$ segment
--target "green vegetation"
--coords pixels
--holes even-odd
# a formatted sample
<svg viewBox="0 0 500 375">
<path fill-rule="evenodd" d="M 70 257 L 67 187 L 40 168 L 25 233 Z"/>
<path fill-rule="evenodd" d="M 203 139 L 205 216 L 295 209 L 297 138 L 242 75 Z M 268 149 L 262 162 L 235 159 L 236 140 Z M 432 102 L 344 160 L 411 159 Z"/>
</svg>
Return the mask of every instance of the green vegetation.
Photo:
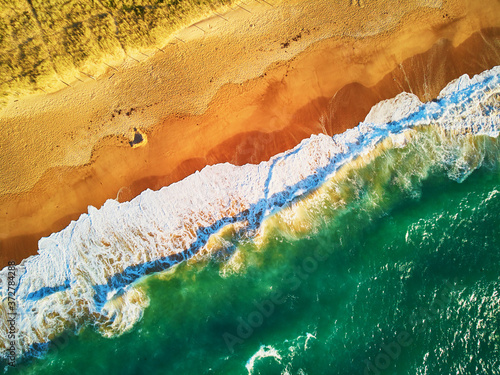
<svg viewBox="0 0 500 375">
<path fill-rule="evenodd" d="M 61 81 L 73 81 L 82 70 L 92 74 L 102 72 L 106 67 L 103 62 L 121 62 L 127 54 L 153 47 L 160 47 L 167 37 L 184 25 L 225 5 L 229 5 L 234 0 L 13 0 L 0 0 L 0 103 L 12 94 L 16 96 L 33 92 L 41 89 L 50 90 L 61 87 Z"/>
</svg>

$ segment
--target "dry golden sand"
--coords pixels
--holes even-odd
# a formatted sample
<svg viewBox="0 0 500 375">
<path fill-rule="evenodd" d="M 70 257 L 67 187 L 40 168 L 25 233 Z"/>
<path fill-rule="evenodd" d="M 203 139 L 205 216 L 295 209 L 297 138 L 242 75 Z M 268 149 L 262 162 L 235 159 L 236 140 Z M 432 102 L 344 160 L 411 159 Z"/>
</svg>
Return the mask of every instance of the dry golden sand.
<svg viewBox="0 0 500 375">
<path fill-rule="evenodd" d="M 451 1 L 425 0 L 406 1 L 404 6 L 397 0 L 359 2 L 315 0 L 282 4 L 248 3 L 221 17 L 214 16 L 182 31 L 161 51 L 139 63 L 128 61 L 116 69 L 110 69 L 98 79 L 72 83 L 72 87 L 48 95 L 28 97 L 9 104 L 0 114 L 3 135 L 0 141 L 2 174 L 0 184 L 0 267 L 12 258 L 18 261 L 36 252 L 38 239 L 63 228 L 87 210 L 88 205 L 100 207 L 106 199 L 128 200 L 147 188 L 156 189 L 181 179 L 206 165 L 227 161 L 235 164 L 256 163 L 291 147 L 312 134 L 321 132 L 336 133 L 356 125 L 375 103 L 403 91 L 415 92 L 422 100 L 432 99 L 446 83 L 464 73 L 475 74 L 500 63 L 500 3 L 496 1 L 455 0 Z M 130 148 L 135 126 L 145 133 L 148 141 L 143 147 Z"/>
</svg>

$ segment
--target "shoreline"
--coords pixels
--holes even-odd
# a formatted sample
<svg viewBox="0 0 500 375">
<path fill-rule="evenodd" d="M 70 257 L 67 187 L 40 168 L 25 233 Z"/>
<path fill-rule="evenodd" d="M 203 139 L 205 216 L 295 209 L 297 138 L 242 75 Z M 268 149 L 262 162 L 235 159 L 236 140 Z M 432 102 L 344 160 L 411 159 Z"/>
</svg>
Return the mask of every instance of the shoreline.
<svg viewBox="0 0 500 375">
<path fill-rule="evenodd" d="M 53 167 L 47 170 L 28 192 L 0 195 L 1 234 L 0 232 L 1 266 L 13 259 L 17 262 L 36 253 L 38 239 L 63 228 L 86 211 L 89 204 L 99 208 L 106 199 L 129 200 L 147 188 L 154 190 L 180 180 L 205 166 L 225 162 L 239 165 L 267 160 L 271 156 L 291 148 L 310 135 L 323 132 L 330 135 L 340 133 L 363 119 L 373 104 L 403 91 L 412 91 L 423 100 L 430 100 L 451 80 L 464 73 L 475 74 L 500 63 L 494 52 L 500 45 L 500 29 L 484 29 L 478 34 L 474 27 L 485 21 L 481 12 L 466 19 L 438 23 L 439 15 L 421 9 L 405 17 L 396 30 L 362 39 L 343 37 L 331 38 L 316 42 L 290 60 L 275 63 L 260 76 L 241 83 L 228 83 L 219 88 L 203 113 L 196 115 L 168 115 L 158 124 L 145 129 L 138 126 L 147 137 L 148 144 L 132 149 L 124 136 L 110 135 L 95 144 L 90 161 L 82 166 Z M 416 29 L 415 20 L 420 20 L 419 40 L 415 40 Z M 481 54 L 481 61 L 466 57 Z M 399 47 L 411 39 L 414 44 Z M 422 19 L 428 21 L 435 29 L 424 23 Z"/>
<path fill-rule="evenodd" d="M 308 232 L 339 215 L 361 205 L 363 211 L 379 212 L 389 203 L 380 188 L 386 186 L 394 195 L 394 199 L 406 198 L 427 179 L 429 171 L 436 167 L 452 180 L 459 181 L 463 175 L 449 173 L 455 171 L 464 172 L 464 158 L 469 171 L 498 158 L 498 106 L 496 101 L 500 82 L 500 66 L 469 79 L 462 79 L 459 84 L 450 85 L 440 93 L 441 101 L 422 104 L 415 95 L 402 94 L 372 109 L 364 124 L 332 138 L 326 135 L 313 135 L 294 148 L 258 165 L 233 166 L 228 164 L 209 166 L 181 181 L 157 191 L 145 191 L 129 202 L 120 204 L 110 199 L 100 210 L 94 208 L 63 230 L 41 241 L 40 254 L 23 262 L 24 273 L 16 289 L 19 311 L 24 317 L 19 328 L 21 352 L 27 352 L 34 344 L 90 323 L 103 335 L 114 336 L 128 331 L 142 316 L 140 312 L 148 305 L 135 286 L 148 275 L 167 270 L 184 261 L 192 263 L 217 253 L 231 257 L 225 260 L 238 262 L 239 239 L 246 243 L 244 232 L 255 238 L 253 244 L 258 248 L 269 240 L 276 240 L 276 232 L 267 228 L 281 229 L 286 238 L 306 238 Z M 485 135 L 493 138 L 471 149 Z M 478 160 L 467 156 L 488 154 L 488 158 Z M 48 318 L 39 320 L 40 313 Z M 491 111 L 483 111 L 491 104 Z M 306 214 L 311 211 L 320 216 Z"/>
</svg>

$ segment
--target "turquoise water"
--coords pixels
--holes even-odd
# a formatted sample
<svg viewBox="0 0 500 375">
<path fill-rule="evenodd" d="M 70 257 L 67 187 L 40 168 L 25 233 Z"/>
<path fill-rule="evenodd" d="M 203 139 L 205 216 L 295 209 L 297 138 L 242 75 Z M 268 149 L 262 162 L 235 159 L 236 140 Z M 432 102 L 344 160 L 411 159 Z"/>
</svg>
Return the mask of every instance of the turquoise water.
<svg viewBox="0 0 500 375">
<path fill-rule="evenodd" d="M 43 358 L 31 359 L 7 373 L 42 374 L 431 374 L 500 374 L 499 304 L 500 300 L 499 251 L 500 174 L 498 146 L 492 139 L 478 137 L 473 146 L 487 151 L 466 154 L 467 165 L 483 165 L 467 177 L 469 171 L 456 163 L 432 165 L 434 147 L 425 148 L 432 136 L 415 143 L 419 146 L 387 150 L 366 166 L 346 173 L 342 181 L 331 182 L 317 206 L 311 204 L 308 214 L 315 223 L 306 233 L 284 228 L 271 218 L 264 241 L 235 239 L 233 251 L 198 262 L 183 263 L 172 271 L 145 279 L 139 287 L 149 295 L 150 303 L 142 319 L 128 332 L 116 338 L 104 338 L 90 326 L 80 332 L 59 338 Z"/>
</svg>

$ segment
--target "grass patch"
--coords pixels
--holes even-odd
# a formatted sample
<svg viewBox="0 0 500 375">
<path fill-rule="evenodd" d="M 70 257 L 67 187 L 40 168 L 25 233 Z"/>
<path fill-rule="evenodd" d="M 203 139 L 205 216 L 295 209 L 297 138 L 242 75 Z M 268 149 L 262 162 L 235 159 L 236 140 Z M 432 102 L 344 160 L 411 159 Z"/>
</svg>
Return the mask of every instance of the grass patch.
<svg viewBox="0 0 500 375">
<path fill-rule="evenodd" d="M 98 75 L 106 69 L 104 62 L 119 63 L 130 53 L 162 46 L 170 35 L 191 22 L 234 2 L 233 0 L 23 0 L 1 0 L 0 12 L 0 104 L 5 104 L 9 96 L 18 96 L 43 90 L 50 91 L 61 87 L 60 80 L 71 81 L 83 70 L 89 74 Z"/>
</svg>

